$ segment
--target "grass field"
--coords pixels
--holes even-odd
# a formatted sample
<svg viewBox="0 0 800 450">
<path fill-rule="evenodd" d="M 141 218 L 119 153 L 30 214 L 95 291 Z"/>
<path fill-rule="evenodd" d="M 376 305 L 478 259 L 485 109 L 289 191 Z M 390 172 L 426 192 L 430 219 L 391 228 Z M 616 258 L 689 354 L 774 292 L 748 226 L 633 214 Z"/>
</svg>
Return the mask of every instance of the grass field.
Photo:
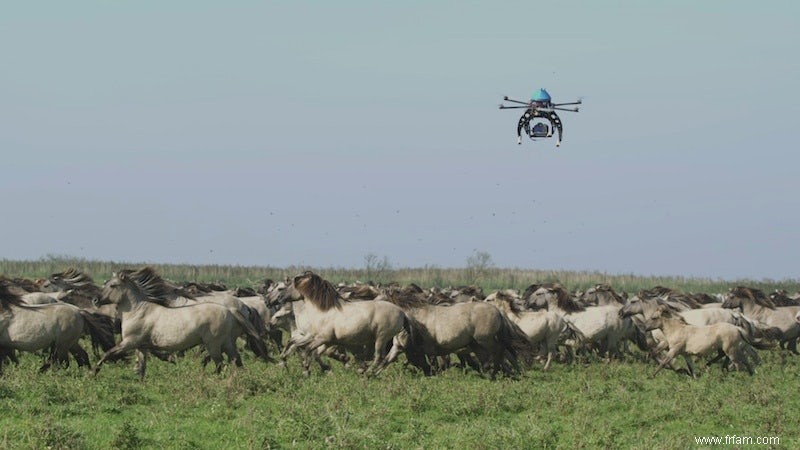
<svg viewBox="0 0 800 450">
<path fill-rule="evenodd" d="M 778 350 L 761 353 L 764 361 L 752 378 L 745 373 L 725 373 L 716 365 L 696 380 L 669 371 L 648 379 L 655 366 L 638 355 L 613 363 L 597 359 L 569 365 L 557 364 L 546 374 L 536 365 L 519 379 L 489 380 L 455 369 L 434 377 L 424 377 L 399 363 L 391 366 L 377 378 L 367 379 L 337 364 L 331 373 L 303 377 L 298 360 L 291 360 L 288 369 L 255 360 L 246 352 L 244 369 L 226 367 L 220 375 L 200 368 L 200 356 L 191 352 L 175 365 L 151 359 L 145 381 L 139 383 L 130 363 L 107 364 L 95 379 L 76 366 L 38 375 L 39 355 L 24 355 L 19 367 L 8 366 L 0 379 L 0 448 L 211 448 L 620 448 L 696 448 L 695 436 L 778 436 L 782 448 L 800 448 L 800 358 Z M 182 267 L 161 272 L 173 279 L 220 280 L 239 285 L 265 277 L 253 267 L 228 279 L 223 272 L 244 268 L 218 268 L 210 275 L 201 268 Z M 10 276 L 42 276 L 67 267 L 3 261 L 0 271 Z M 659 284 L 685 289 L 692 284 L 669 283 L 678 279 L 609 277 L 646 287 Z M 116 265 L 85 262 L 83 267 L 99 281 Z M 778 283 L 793 292 L 797 287 L 795 280 Z M 174 276 L 182 269 L 201 276 Z M 518 287 L 541 279 L 520 279 Z M 566 273 L 556 275 L 578 279 L 583 275 Z"/>
<path fill-rule="evenodd" d="M 7 448 L 371 448 L 694 448 L 696 436 L 778 436 L 782 447 L 797 448 L 800 404 L 797 388 L 800 374 L 799 358 L 770 351 L 754 377 L 741 373 L 723 373 L 717 366 L 696 380 L 669 372 L 649 380 L 654 366 L 637 361 L 614 362 L 594 361 L 587 364 L 557 365 L 545 374 L 535 367 L 518 380 L 504 379 L 492 381 L 456 369 L 427 379 L 396 363 L 375 379 L 368 379 L 338 365 L 330 374 L 302 377 L 299 364 L 291 361 L 288 370 L 247 358 L 244 369 L 226 368 L 221 375 L 201 370 L 198 355 L 189 355 L 175 364 L 151 361 L 145 382 L 139 382 L 128 364 L 109 365 L 94 379 L 76 367 L 36 375 L 39 359 L 28 354 L 19 367 L 9 367 L 0 381 L 0 447 Z"/>
</svg>

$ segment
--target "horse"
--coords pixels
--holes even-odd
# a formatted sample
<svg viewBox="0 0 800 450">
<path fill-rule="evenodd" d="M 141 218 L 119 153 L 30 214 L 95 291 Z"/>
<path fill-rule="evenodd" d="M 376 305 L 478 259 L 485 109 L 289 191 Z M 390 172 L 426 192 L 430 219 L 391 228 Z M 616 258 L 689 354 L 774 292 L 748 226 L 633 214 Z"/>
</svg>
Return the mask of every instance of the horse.
<svg viewBox="0 0 800 450">
<path fill-rule="evenodd" d="M 69 354 L 72 354 L 79 366 L 89 366 L 89 356 L 79 343 L 79 339 L 86 333 L 90 335 L 94 348 L 102 347 L 105 351 L 114 346 L 113 323 L 104 316 L 86 311 L 69 304 L 59 303 L 36 305 L 26 305 L 20 297 L 9 290 L 6 283 L 0 282 L 0 348 L 4 349 L 0 358 L 0 372 L 2 368 L 2 359 L 8 358 L 14 360 L 13 350 L 33 352 L 47 349 L 49 353 L 39 371 L 43 372 L 55 364 L 62 365 L 69 365 Z"/>
<path fill-rule="evenodd" d="M 201 294 L 195 295 L 186 289 L 161 280 L 164 286 L 162 298 L 164 306 L 173 307 L 179 307 L 202 303 L 215 303 L 239 312 L 256 330 L 263 339 L 268 336 L 270 312 L 264 300 L 259 295 L 255 298 L 240 298 L 233 295 L 233 291 L 228 290 L 222 291 L 209 290 L 205 291 L 200 290 Z M 259 352 L 261 346 L 257 340 L 242 330 L 241 334 L 245 337 L 248 348 L 252 349 L 257 356 L 262 356 Z M 204 286 L 199 284 L 191 284 L 195 287 Z M 236 364 L 241 366 L 241 361 L 237 359 Z M 267 356 L 265 359 L 270 360 Z"/>
<path fill-rule="evenodd" d="M 422 370 L 427 375 L 431 374 L 431 367 L 421 355 L 436 357 L 456 353 L 460 358 L 483 373 L 489 373 L 493 379 L 501 368 L 508 375 L 520 371 L 517 358 L 518 349 L 529 348 L 528 338 L 522 330 L 492 304 L 481 302 L 457 303 L 447 306 L 429 304 L 421 295 L 391 292 L 386 295 L 387 300 L 399 306 L 413 321 L 417 335 L 416 343 L 401 342 L 401 346 L 405 347 L 410 362 Z M 478 360 L 478 365 L 474 364 L 469 353 L 474 353 Z M 506 361 L 511 364 L 513 371 L 507 366 Z"/>
<path fill-rule="evenodd" d="M 579 297 L 580 302 L 585 305 L 602 306 L 615 305 L 613 306 L 624 305 L 627 299 L 615 291 L 610 285 L 604 284 L 598 284 L 584 291 Z"/>
<path fill-rule="evenodd" d="M 286 359 L 298 346 L 294 343 L 302 340 L 306 337 L 300 330 L 306 328 L 306 323 L 302 322 L 298 324 L 295 312 L 297 309 L 301 321 L 307 318 L 307 315 L 301 312 L 306 306 L 306 302 L 302 300 L 293 302 L 285 302 L 270 318 L 270 328 L 280 333 L 282 329 L 288 332 L 291 339 L 281 353 L 283 364 L 285 364 Z M 343 363 L 348 363 L 350 359 L 346 354 L 341 352 L 335 347 L 327 347 L 323 345 L 320 347 L 319 352 L 309 352 L 304 349 L 303 362 L 304 371 L 306 375 L 310 375 L 310 359 L 314 358 L 317 362 L 324 373 L 332 368 L 320 358 L 322 354 L 333 357 Z"/>
<path fill-rule="evenodd" d="M 507 293 L 500 291 L 487 296 L 485 301 L 494 305 L 501 311 L 525 333 L 531 345 L 537 346 L 541 345 L 545 349 L 546 359 L 543 370 L 548 370 L 553 357 L 558 350 L 559 339 L 564 332 L 568 330 L 577 336 L 582 337 L 580 331 L 554 311 L 528 311 L 521 308 L 515 303 L 515 298 Z"/>
<path fill-rule="evenodd" d="M 142 381 L 145 375 L 148 350 L 169 353 L 181 351 L 203 344 L 209 355 L 203 363 L 204 367 L 210 359 L 214 361 L 217 374 L 222 370 L 222 351 L 232 360 L 241 362 L 234 342 L 242 330 L 257 342 L 262 342 L 261 356 L 266 357 L 266 350 L 256 329 L 236 310 L 214 303 L 200 303 L 179 307 L 167 307 L 165 298 L 171 291 L 172 286 L 167 285 L 149 266 L 135 271 L 124 270 L 114 275 L 104 284 L 101 295 L 97 300 L 97 304 L 115 304 L 121 316 L 122 326 L 122 341 L 105 353 L 94 368 L 94 375 L 98 373 L 105 361 L 112 357 L 132 350 L 136 350 L 137 360 L 136 372 Z"/>
<path fill-rule="evenodd" d="M 741 328 L 728 323 L 720 323 L 704 326 L 691 326 L 679 315 L 666 306 L 659 306 L 655 314 L 644 324 L 647 330 L 661 329 L 665 338 L 651 353 L 655 355 L 664 350 L 668 350 L 666 357 L 650 377 L 655 377 L 658 372 L 672 361 L 677 355 L 683 355 L 690 374 L 694 379 L 697 375 L 696 369 L 690 356 L 700 356 L 722 352 L 738 367 L 744 366 L 752 376 L 755 372 L 747 357 L 748 352 L 752 355 L 755 351 Z"/>
<path fill-rule="evenodd" d="M 60 300 L 74 305 L 86 310 L 103 314 L 109 317 L 114 321 L 116 332 L 120 333 L 120 321 L 114 305 L 105 305 L 98 308 L 94 304 L 93 300 L 99 296 L 101 292 L 100 287 L 95 284 L 91 276 L 80 270 L 73 268 L 69 268 L 64 271 L 52 274 L 48 278 L 38 281 L 43 294 L 56 296 Z"/>
<path fill-rule="evenodd" d="M 620 345 L 628 339 L 633 337 L 635 329 L 631 320 L 618 316 L 622 305 L 618 304 L 585 307 L 574 300 L 568 291 L 559 285 L 541 287 L 532 293 L 528 299 L 529 304 L 537 308 L 545 308 L 562 316 L 579 330 L 584 337 L 584 343 L 593 344 L 601 354 L 608 353 L 621 359 Z"/>
<path fill-rule="evenodd" d="M 772 301 L 761 291 L 757 289 L 740 286 L 732 289 L 725 297 L 722 308 L 740 309 L 745 316 L 765 324 L 771 327 L 777 327 L 782 332 L 781 343 L 782 348 L 785 344 L 787 349 L 796 354 L 800 354 L 797 349 L 797 340 L 800 335 L 800 324 L 794 319 L 800 311 L 800 306 L 792 306 L 776 307 Z"/>
<path fill-rule="evenodd" d="M 302 311 L 295 311 L 295 316 L 298 327 L 299 335 L 290 339 L 290 345 L 298 347 L 306 347 L 308 351 L 320 353 L 325 346 L 342 346 L 351 347 L 368 346 L 372 351 L 372 362 L 365 372 L 367 376 L 378 375 L 390 361 L 387 357 L 387 345 L 404 329 L 409 330 L 410 324 L 402 310 L 389 302 L 379 300 L 352 302 L 342 299 L 334 286 L 328 281 L 310 271 L 294 277 L 289 285 L 279 294 L 278 303 L 306 300 L 306 304 Z"/>
</svg>

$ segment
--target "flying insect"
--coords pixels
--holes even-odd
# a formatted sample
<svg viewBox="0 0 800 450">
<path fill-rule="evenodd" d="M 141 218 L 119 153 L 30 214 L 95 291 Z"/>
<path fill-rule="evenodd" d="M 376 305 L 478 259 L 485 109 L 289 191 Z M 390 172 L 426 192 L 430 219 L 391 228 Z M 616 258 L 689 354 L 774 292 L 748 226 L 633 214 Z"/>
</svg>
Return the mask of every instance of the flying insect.
<svg viewBox="0 0 800 450">
<path fill-rule="evenodd" d="M 550 94 L 544 89 L 540 89 L 531 95 L 531 99 L 527 102 L 511 99 L 507 95 L 502 99 L 513 104 L 508 106 L 501 104 L 498 109 L 526 109 L 519 120 L 517 128 L 518 144 L 521 144 L 522 130 L 533 140 L 552 137 L 554 132 L 559 133 L 556 144 L 559 148 L 563 134 L 563 124 L 555 110 L 562 111 L 579 112 L 579 107 L 567 108 L 563 106 L 578 105 L 582 104 L 582 100 L 564 103 L 553 103 Z M 549 122 L 549 126 L 544 120 Z"/>
</svg>

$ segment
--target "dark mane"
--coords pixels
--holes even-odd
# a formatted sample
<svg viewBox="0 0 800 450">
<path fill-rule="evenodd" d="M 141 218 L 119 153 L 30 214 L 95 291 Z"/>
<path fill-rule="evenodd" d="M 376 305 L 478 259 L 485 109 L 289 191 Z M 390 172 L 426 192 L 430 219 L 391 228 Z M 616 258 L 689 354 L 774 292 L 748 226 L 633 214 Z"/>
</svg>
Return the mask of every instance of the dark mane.
<svg viewBox="0 0 800 450">
<path fill-rule="evenodd" d="M 387 301 L 396 305 L 402 309 L 411 309 L 418 308 L 430 305 L 429 301 L 425 299 L 422 293 L 413 288 L 406 287 L 402 289 L 396 289 L 396 288 L 388 290 L 385 294 Z"/>
<path fill-rule="evenodd" d="M 705 304 L 716 303 L 720 300 L 706 293 L 697 293 L 695 294 L 690 294 L 691 297 L 700 304 Z"/>
<path fill-rule="evenodd" d="M 478 286 L 474 285 L 467 286 L 460 286 L 454 290 L 459 294 L 470 296 L 473 296 L 477 298 L 481 299 L 485 298 L 482 288 Z"/>
<path fill-rule="evenodd" d="M 513 313 L 518 314 L 524 312 L 524 309 L 519 306 L 514 296 L 507 293 L 503 291 L 498 291 L 494 293 L 496 301 L 502 302 L 508 305 L 509 308 Z"/>
<path fill-rule="evenodd" d="M 610 285 L 603 283 L 594 286 L 595 293 L 601 293 L 605 294 L 613 299 L 613 301 L 622 305 L 626 303 L 622 296 L 613 289 Z"/>
<path fill-rule="evenodd" d="M 650 289 L 644 289 L 640 291 L 637 294 L 638 297 L 643 300 L 650 299 L 655 297 L 666 296 L 671 294 L 675 292 L 673 289 L 662 286 L 656 286 Z"/>
<path fill-rule="evenodd" d="M 90 286 L 94 287 L 95 285 L 93 280 L 89 275 L 78 269 L 71 267 L 60 273 L 55 273 L 50 276 L 50 281 L 55 282 L 62 281 L 74 287 L 79 288 Z"/>
<path fill-rule="evenodd" d="M 688 309 L 697 309 L 702 307 L 702 304 L 697 301 L 694 297 L 688 294 L 678 291 L 674 291 L 667 295 L 667 300 L 675 302 L 685 305 Z"/>
<path fill-rule="evenodd" d="M 739 298 L 751 300 L 757 304 L 771 309 L 775 309 L 775 304 L 761 291 L 757 289 L 743 286 L 738 286 L 730 290 L 732 295 Z"/>
<path fill-rule="evenodd" d="M 548 289 L 557 287 L 561 286 L 557 283 L 545 282 L 543 283 L 534 283 L 528 286 L 523 292 L 521 298 L 526 301 L 536 291 L 541 288 L 548 288 Z"/>
<path fill-rule="evenodd" d="M 789 297 L 785 291 L 781 290 L 777 290 L 768 296 L 776 307 L 791 306 L 800 306 L 800 302 L 793 298 Z"/>
<path fill-rule="evenodd" d="M 176 286 L 166 281 L 157 274 L 153 268 L 149 267 L 144 267 L 137 270 L 124 270 L 120 271 L 118 276 L 122 279 L 127 279 L 133 282 L 145 296 L 145 300 L 165 306 L 167 306 L 171 296 L 182 295 L 188 298 L 193 298 L 187 295 Z"/>
<path fill-rule="evenodd" d="M 568 313 L 584 311 L 585 307 L 575 301 L 570 293 L 560 285 L 556 285 L 548 288 L 549 292 L 556 294 L 558 307 Z"/>
<path fill-rule="evenodd" d="M 322 311 L 326 311 L 332 308 L 341 308 L 341 302 L 339 294 L 334 285 L 313 272 L 308 271 L 303 274 L 294 278 L 294 286 L 306 300 L 314 304 Z"/>
<path fill-rule="evenodd" d="M 24 304 L 20 296 L 13 292 L 12 285 L 12 281 L 4 277 L 0 277 L 0 312 L 7 310 L 9 306 L 20 306 Z"/>
</svg>

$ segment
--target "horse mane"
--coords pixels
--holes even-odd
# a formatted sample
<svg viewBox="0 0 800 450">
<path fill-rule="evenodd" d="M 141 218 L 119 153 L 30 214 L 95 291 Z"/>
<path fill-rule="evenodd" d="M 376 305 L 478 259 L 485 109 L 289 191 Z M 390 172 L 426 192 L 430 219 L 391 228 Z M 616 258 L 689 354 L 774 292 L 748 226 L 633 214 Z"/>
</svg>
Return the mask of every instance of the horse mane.
<svg viewBox="0 0 800 450">
<path fill-rule="evenodd" d="M 19 277 L 11 279 L 3 277 L 12 289 L 12 290 L 16 289 L 25 293 L 40 292 L 42 287 L 37 282 L 41 280 L 33 280 Z"/>
<path fill-rule="evenodd" d="M 332 308 L 341 308 L 340 296 L 334 285 L 311 271 L 306 271 L 305 273 L 295 278 L 294 281 L 295 288 L 301 293 L 306 300 L 312 303 L 322 311 L 326 311 Z"/>
<path fill-rule="evenodd" d="M 0 312 L 4 311 L 11 306 L 23 306 L 24 303 L 19 295 L 13 292 L 12 287 L 13 281 L 4 277 L 0 277 Z"/>
<path fill-rule="evenodd" d="M 702 305 L 703 304 L 717 303 L 720 300 L 706 293 L 696 293 L 694 294 L 689 294 L 695 301 Z"/>
<path fill-rule="evenodd" d="M 462 294 L 476 297 L 481 299 L 485 298 L 482 288 L 476 285 L 469 285 L 467 286 L 461 286 L 456 288 L 455 290 L 458 294 Z"/>
<path fill-rule="evenodd" d="M 424 291 L 420 286 L 414 283 L 410 284 L 404 288 L 404 290 L 411 293 L 415 293 L 422 294 Z"/>
<path fill-rule="evenodd" d="M 569 292 L 561 286 L 557 284 L 546 289 L 551 292 L 556 294 L 558 307 L 568 313 L 584 311 L 585 307 L 574 300 Z"/>
<path fill-rule="evenodd" d="M 697 309 L 703 305 L 695 299 L 692 295 L 677 291 L 673 291 L 666 296 L 668 300 L 682 304 L 690 309 Z"/>
<path fill-rule="evenodd" d="M 557 283 L 549 282 L 544 282 L 542 283 L 534 283 L 528 286 L 523 292 L 521 298 L 526 300 L 536 291 L 541 288 L 545 288 L 549 289 L 561 286 Z"/>
<path fill-rule="evenodd" d="M 373 286 L 366 284 L 357 284 L 353 286 L 345 286 L 339 289 L 342 293 L 346 294 L 350 294 L 350 298 L 355 299 L 368 300 L 372 300 L 379 294 Z"/>
<path fill-rule="evenodd" d="M 524 311 L 517 303 L 514 296 L 504 291 L 498 291 L 494 293 L 495 300 L 505 303 L 508 307 L 510 311 L 516 314 L 522 313 Z"/>
<path fill-rule="evenodd" d="M 392 289 L 386 292 L 386 301 L 394 304 L 402 309 L 412 309 L 426 306 L 431 304 L 423 297 L 422 293 L 418 293 L 413 289 L 404 288 L 402 289 Z"/>
<path fill-rule="evenodd" d="M 233 291 L 233 295 L 236 297 L 254 297 L 259 295 L 256 290 L 250 287 L 238 287 Z"/>
<path fill-rule="evenodd" d="M 59 273 L 55 273 L 50 276 L 50 280 L 60 279 L 69 284 L 75 287 L 95 286 L 93 279 L 87 274 L 80 270 L 73 267 L 71 267 Z"/>
<path fill-rule="evenodd" d="M 121 270 L 118 275 L 122 278 L 126 278 L 133 282 L 145 296 L 145 300 L 150 302 L 159 304 L 163 306 L 168 306 L 169 297 L 173 295 L 179 294 L 189 298 L 194 298 L 178 287 L 166 281 L 156 273 L 153 268 L 148 266 L 135 270 Z"/>
<path fill-rule="evenodd" d="M 206 294 L 214 292 L 226 291 L 228 288 L 222 283 L 209 283 L 197 282 L 191 281 L 193 282 L 186 282 L 180 287 L 185 291 L 194 294 Z"/>
<path fill-rule="evenodd" d="M 788 296 L 786 291 L 781 290 L 777 290 L 770 294 L 769 297 L 776 307 L 789 306 L 800 306 L 800 302 L 797 300 Z"/>
<path fill-rule="evenodd" d="M 775 309 L 775 304 L 761 291 L 757 289 L 744 286 L 738 286 L 730 290 L 731 294 L 736 297 L 749 299 L 757 304 L 771 309 Z"/>
<path fill-rule="evenodd" d="M 613 289 L 613 287 L 605 283 L 601 283 L 594 286 L 595 291 L 603 292 L 606 293 L 612 297 L 614 301 L 622 305 L 626 303 L 622 296 Z"/>
<path fill-rule="evenodd" d="M 649 299 L 657 297 L 667 296 L 677 292 L 672 289 L 667 287 L 661 286 L 656 286 L 649 289 L 644 289 L 640 291 L 637 295 L 640 299 Z"/>
</svg>

